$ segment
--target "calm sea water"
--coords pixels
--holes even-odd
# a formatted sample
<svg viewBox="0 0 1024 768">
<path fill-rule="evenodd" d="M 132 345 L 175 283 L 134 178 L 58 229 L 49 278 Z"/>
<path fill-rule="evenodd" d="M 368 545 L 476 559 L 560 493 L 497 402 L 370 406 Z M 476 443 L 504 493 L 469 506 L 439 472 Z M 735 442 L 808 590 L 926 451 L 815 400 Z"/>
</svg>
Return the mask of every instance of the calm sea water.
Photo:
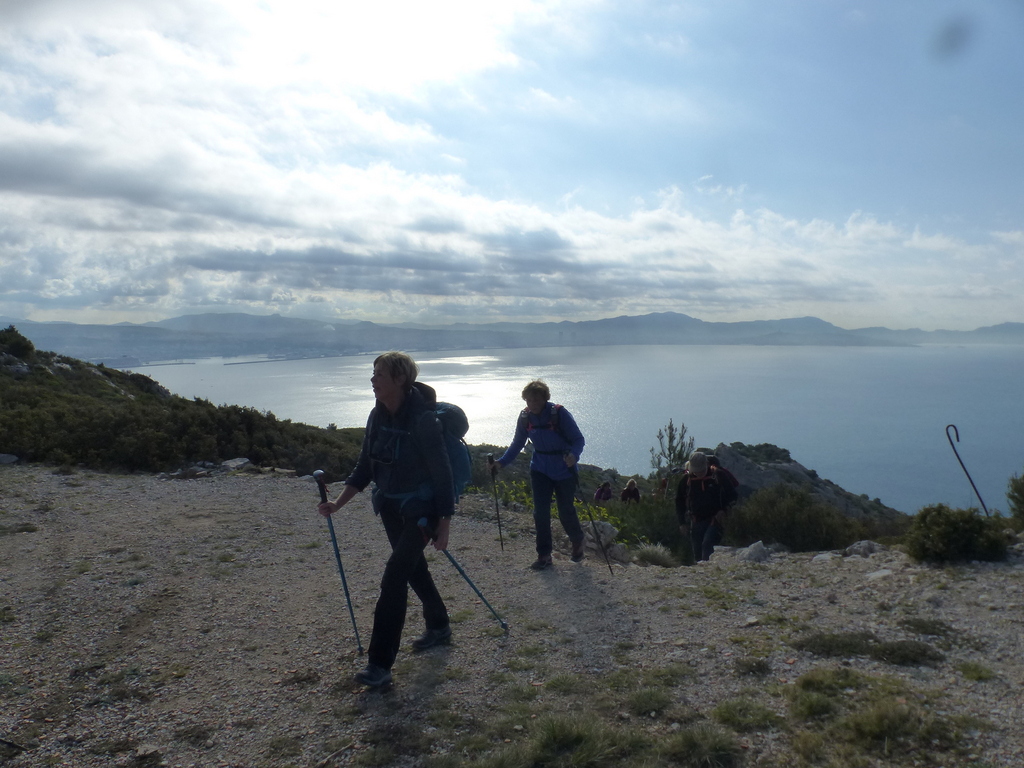
<svg viewBox="0 0 1024 768">
<path fill-rule="evenodd" d="M 470 419 L 469 443 L 509 444 L 521 403 L 519 392 L 530 379 L 542 378 L 551 386 L 553 400 L 563 404 L 575 415 L 587 439 L 583 462 L 647 475 L 657 431 L 669 421 L 684 423 L 698 445 L 713 447 L 720 442 L 771 443 L 789 449 L 794 459 L 852 492 L 867 495 L 908 513 L 938 501 L 964 508 L 978 503 L 946 439 L 945 426 L 955 423 L 961 436 L 957 447 L 988 507 L 1005 510 L 1008 478 L 1024 471 L 1024 348 L 999 346 L 884 348 L 693 346 L 639 346 L 627 347 L 517 349 L 419 354 L 420 379 L 436 388 L 439 398 L 462 405 Z M 219 359 L 140 369 L 177 394 L 272 411 L 279 417 L 316 425 L 362 426 L 373 403 L 369 384 L 372 356 L 249 363 Z"/>
</svg>

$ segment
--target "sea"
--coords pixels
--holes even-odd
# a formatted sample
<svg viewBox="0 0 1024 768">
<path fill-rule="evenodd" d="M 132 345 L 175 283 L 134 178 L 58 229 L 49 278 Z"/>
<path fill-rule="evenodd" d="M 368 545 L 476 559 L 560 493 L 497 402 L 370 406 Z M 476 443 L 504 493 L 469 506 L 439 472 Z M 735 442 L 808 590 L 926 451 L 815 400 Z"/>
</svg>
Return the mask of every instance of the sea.
<svg viewBox="0 0 1024 768">
<path fill-rule="evenodd" d="M 651 449 L 657 446 L 657 433 L 671 420 L 699 445 L 712 448 L 721 443 L 773 444 L 789 450 L 793 459 L 855 494 L 863 494 L 909 514 L 936 502 L 958 507 L 982 506 L 953 449 L 954 445 L 988 510 L 1007 510 L 1006 489 L 1011 476 L 1024 474 L 1024 346 L 817 347 L 747 346 L 639 346 L 562 347 L 417 353 L 421 380 L 435 387 L 439 399 L 461 405 L 470 419 L 469 443 L 507 446 L 512 437 L 525 383 L 538 378 L 548 382 L 554 401 L 565 406 L 577 420 L 587 440 L 582 462 L 645 477 L 651 470 Z M 273 412 L 278 418 L 320 426 L 362 427 L 374 402 L 369 383 L 373 356 L 302 359 L 220 358 L 171 362 L 137 369 L 178 395 Z"/>
</svg>

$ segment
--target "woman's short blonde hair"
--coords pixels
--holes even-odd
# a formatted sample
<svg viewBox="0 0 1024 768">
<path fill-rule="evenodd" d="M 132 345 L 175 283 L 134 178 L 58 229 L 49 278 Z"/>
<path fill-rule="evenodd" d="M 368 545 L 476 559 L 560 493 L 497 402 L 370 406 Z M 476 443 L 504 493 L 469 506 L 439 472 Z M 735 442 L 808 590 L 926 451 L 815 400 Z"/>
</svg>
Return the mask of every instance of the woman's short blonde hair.
<svg viewBox="0 0 1024 768">
<path fill-rule="evenodd" d="M 393 380 L 405 376 L 405 386 L 409 387 L 415 382 L 418 374 L 418 366 L 412 358 L 406 353 L 398 351 L 389 351 L 378 356 L 373 363 L 374 368 L 381 364 Z"/>
<path fill-rule="evenodd" d="M 523 400 L 526 400 L 528 397 L 537 396 L 543 397 L 546 401 L 550 399 L 550 391 L 547 384 L 541 380 L 534 380 L 527 384 L 522 391 L 521 395 Z"/>
</svg>

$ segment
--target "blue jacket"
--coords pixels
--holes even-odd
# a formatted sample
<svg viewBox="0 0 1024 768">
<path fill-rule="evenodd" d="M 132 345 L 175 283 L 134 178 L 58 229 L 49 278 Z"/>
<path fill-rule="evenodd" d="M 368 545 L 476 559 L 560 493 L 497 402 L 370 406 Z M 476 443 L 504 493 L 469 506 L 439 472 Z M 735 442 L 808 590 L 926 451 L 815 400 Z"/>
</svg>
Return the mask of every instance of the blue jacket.
<svg viewBox="0 0 1024 768">
<path fill-rule="evenodd" d="M 355 467 L 344 483 L 362 491 L 372 480 L 385 498 L 414 499 L 430 503 L 434 514 L 445 518 L 453 515 L 455 501 L 451 467 L 440 424 L 435 414 L 436 394 L 431 387 L 415 381 L 397 413 L 393 415 L 378 402 L 369 415 L 361 451 Z M 419 514 L 415 508 L 423 509 L 421 505 L 412 505 L 410 514 Z"/>
<path fill-rule="evenodd" d="M 579 460 L 585 444 L 585 439 L 571 414 L 563 406 L 558 406 L 557 431 L 552 424 L 552 412 L 556 406 L 549 401 L 538 416 L 524 410 L 519 416 L 513 441 L 505 452 L 497 461 L 503 468 L 514 461 L 529 439 L 533 443 L 534 451 L 530 466 L 531 471 L 539 471 L 553 480 L 561 480 L 574 476 L 575 469 L 567 467 L 564 461 L 564 453 L 571 453 Z"/>
</svg>

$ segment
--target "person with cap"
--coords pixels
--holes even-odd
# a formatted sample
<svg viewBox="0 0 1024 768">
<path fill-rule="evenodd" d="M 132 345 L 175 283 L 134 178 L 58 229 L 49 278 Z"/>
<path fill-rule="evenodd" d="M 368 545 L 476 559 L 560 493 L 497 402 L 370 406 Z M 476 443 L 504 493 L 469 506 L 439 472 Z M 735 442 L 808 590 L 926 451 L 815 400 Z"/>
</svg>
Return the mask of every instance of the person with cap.
<svg viewBox="0 0 1024 768">
<path fill-rule="evenodd" d="M 702 452 L 694 451 L 686 464 L 686 470 L 678 486 L 675 503 L 677 516 L 683 535 L 689 533 L 695 561 L 709 560 L 715 546 L 721 543 L 724 533 L 724 522 L 727 508 L 737 499 L 736 487 L 720 473 L 719 469 L 709 464 L 708 457 Z"/>
</svg>

